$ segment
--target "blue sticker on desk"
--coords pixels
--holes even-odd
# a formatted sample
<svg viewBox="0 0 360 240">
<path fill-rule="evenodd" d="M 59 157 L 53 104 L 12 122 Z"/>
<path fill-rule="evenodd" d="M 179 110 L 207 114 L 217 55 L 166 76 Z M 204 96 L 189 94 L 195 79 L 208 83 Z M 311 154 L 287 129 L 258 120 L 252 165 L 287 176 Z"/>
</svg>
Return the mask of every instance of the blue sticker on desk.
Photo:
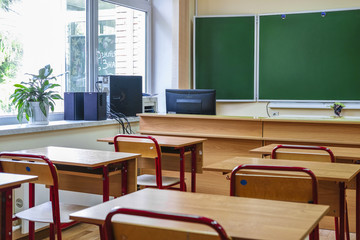
<svg viewBox="0 0 360 240">
<path fill-rule="evenodd" d="M 241 185 L 245 185 L 243 186 L 247 185 L 247 181 L 246 180 L 242 180 L 240 181 Z"/>
<path fill-rule="evenodd" d="M 26 167 L 26 171 L 30 172 L 31 171 L 30 167 Z"/>
</svg>

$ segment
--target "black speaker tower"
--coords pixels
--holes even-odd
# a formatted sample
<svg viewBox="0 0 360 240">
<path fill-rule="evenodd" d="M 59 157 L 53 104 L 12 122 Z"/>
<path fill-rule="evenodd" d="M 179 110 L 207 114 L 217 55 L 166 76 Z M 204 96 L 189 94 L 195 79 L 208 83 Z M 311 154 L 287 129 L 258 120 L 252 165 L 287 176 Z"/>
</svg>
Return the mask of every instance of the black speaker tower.
<svg viewBox="0 0 360 240">
<path fill-rule="evenodd" d="M 127 116 L 136 116 L 136 114 L 142 112 L 142 77 L 140 76 L 111 75 L 103 77 L 103 91 L 108 93 L 108 100 L 112 113 L 121 113 Z"/>
</svg>

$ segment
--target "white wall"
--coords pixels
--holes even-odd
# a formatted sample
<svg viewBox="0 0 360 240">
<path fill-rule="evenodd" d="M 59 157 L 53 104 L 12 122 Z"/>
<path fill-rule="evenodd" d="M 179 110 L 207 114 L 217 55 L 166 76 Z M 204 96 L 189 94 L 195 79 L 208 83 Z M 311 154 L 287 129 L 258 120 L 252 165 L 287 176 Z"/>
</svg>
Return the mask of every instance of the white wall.
<svg viewBox="0 0 360 240">
<path fill-rule="evenodd" d="M 177 29 L 178 23 L 174 23 L 176 20 L 176 16 L 174 16 L 174 9 L 176 8 L 178 0 L 153 0 L 152 17 L 152 87 L 151 92 L 154 94 L 158 94 L 158 112 L 166 112 L 165 103 L 165 89 L 170 88 L 177 88 L 178 84 L 177 73 L 178 70 L 177 65 L 178 33 Z"/>
</svg>

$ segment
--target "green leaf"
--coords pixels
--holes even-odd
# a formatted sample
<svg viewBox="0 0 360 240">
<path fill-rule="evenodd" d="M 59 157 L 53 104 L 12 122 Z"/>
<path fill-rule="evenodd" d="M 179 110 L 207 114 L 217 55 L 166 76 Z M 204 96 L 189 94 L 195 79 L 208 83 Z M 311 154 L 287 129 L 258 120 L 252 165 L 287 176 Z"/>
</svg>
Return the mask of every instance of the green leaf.
<svg viewBox="0 0 360 240">
<path fill-rule="evenodd" d="M 27 89 L 27 87 L 22 85 L 23 84 L 14 84 L 14 86 L 20 88 Z"/>
<path fill-rule="evenodd" d="M 54 104 L 51 102 L 49 102 L 49 105 L 52 112 L 54 111 Z"/>
</svg>

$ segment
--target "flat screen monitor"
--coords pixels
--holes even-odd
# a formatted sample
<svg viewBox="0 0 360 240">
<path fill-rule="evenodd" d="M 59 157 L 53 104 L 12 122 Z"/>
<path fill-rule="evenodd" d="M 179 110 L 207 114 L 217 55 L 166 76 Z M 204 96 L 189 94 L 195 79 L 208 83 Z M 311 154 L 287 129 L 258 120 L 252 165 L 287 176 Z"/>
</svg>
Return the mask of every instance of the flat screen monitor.
<svg viewBox="0 0 360 240">
<path fill-rule="evenodd" d="M 216 115 L 216 91 L 213 89 L 166 89 L 166 109 L 167 113 L 186 114 L 195 114 L 212 115 Z"/>
</svg>

